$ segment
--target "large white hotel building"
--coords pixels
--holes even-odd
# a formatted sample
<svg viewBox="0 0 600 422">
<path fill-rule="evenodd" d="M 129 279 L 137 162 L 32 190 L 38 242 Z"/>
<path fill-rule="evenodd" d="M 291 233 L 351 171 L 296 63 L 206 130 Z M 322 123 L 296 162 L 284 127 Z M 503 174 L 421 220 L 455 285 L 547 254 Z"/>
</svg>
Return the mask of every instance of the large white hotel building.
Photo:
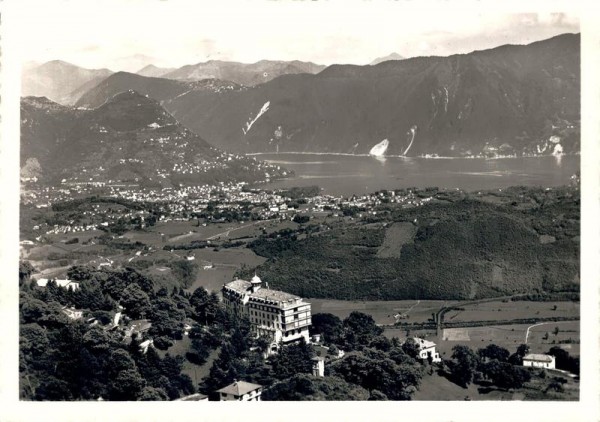
<svg viewBox="0 0 600 422">
<path fill-rule="evenodd" d="M 299 297 L 285 292 L 262 287 L 262 282 L 256 274 L 251 281 L 237 279 L 224 285 L 222 291 L 223 298 L 226 308 L 248 317 L 256 334 L 271 340 L 270 352 L 276 351 L 279 345 L 289 344 L 304 338 L 307 343 L 309 342 L 309 327 L 311 323 L 311 305 Z"/>
</svg>

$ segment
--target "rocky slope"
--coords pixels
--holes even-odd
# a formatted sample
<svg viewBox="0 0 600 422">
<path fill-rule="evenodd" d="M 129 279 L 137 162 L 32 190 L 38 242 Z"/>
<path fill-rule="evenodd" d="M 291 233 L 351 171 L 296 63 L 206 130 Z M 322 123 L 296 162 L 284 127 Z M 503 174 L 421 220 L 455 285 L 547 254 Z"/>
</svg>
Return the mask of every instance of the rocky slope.
<svg viewBox="0 0 600 422">
<path fill-rule="evenodd" d="M 44 183 L 57 183 L 63 180 L 68 183 L 108 182 L 113 183 L 127 182 L 147 186 L 197 185 L 237 181 L 257 181 L 282 176 L 284 171 L 249 158 L 229 154 L 213 147 L 178 122 L 154 100 L 132 91 L 125 91 L 111 98 L 98 108 L 91 110 L 77 109 L 60 105 L 45 98 L 28 97 L 21 100 L 21 166 L 31 175 L 32 171 Z"/>
</svg>

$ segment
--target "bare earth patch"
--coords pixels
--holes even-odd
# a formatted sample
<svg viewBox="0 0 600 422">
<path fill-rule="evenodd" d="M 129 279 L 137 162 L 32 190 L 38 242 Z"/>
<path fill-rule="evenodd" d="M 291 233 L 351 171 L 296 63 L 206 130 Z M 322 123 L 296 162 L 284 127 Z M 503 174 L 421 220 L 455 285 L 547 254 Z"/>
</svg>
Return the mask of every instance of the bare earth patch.
<svg viewBox="0 0 600 422">
<path fill-rule="evenodd" d="M 409 222 L 402 222 L 398 223 L 395 223 L 386 229 L 385 238 L 377 253 L 377 257 L 384 258 L 396 258 L 400 257 L 402 246 L 413 242 L 414 237 L 417 231 L 417 227 L 413 224 Z"/>
</svg>

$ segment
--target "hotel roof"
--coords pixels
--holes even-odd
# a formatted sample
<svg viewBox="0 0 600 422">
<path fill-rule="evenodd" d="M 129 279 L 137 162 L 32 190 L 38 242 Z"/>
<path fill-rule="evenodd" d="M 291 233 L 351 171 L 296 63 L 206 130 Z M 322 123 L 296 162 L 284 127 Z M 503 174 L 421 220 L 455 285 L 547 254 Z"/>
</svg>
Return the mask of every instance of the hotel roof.
<svg viewBox="0 0 600 422">
<path fill-rule="evenodd" d="M 263 287 L 252 293 L 251 290 L 253 284 L 247 280 L 237 279 L 224 285 L 227 287 L 233 289 L 241 293 L 247 294 L 252 298 L 281 302 L 295 301 L 301 299 L 299 296 L 278 290 L 273 290 Z"/>
<path fill-rule="evenodd" d="M 261 298 L 266 300 L 281 301 L 295 300 L 300 299 L 300 297 L 286 292 L 261 288 L 255 292 L 250 294 L 251 297 Z"/>
<path fill-rule="evenodd" d="M 251 283 L 245 280 L 239 279 L 237 279 L 225 284 L 225 286 L 239 291 L 244 292 L 248 290 L 252 287 Z"/>
</svg>

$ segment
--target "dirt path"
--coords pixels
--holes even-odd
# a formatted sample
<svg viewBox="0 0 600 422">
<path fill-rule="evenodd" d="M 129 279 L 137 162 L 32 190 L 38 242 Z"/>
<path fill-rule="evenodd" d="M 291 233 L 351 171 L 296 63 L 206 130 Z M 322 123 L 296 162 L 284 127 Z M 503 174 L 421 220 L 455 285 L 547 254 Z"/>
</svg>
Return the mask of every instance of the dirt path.
<svg viewBox="0 0 600 422">
<path fill-rule="evenodd" d="M 551 324 L 556 324 L 568 322 L 573 322 L 571 321 L 551 321 L 549 322 L 545 322 L 534 324 L 528 327 L 526 331 L 525 339 L 524 344 L 527 344 L 529 333 L 531 328 L 533 328 L 539 326 Z"/>
<path fill-rule="evenodd" d="M 207 240 L 214 240 L 222 236 L 229 237 L 229 234 L 234 231 L 244 228 L 252 226 L 258 224 L 264 223 L 265 222 L 260 220 L 255 222 L 241 226 L 232 228 L 220 233 L 214 235 L 207 238 Z"/>
</svg>

